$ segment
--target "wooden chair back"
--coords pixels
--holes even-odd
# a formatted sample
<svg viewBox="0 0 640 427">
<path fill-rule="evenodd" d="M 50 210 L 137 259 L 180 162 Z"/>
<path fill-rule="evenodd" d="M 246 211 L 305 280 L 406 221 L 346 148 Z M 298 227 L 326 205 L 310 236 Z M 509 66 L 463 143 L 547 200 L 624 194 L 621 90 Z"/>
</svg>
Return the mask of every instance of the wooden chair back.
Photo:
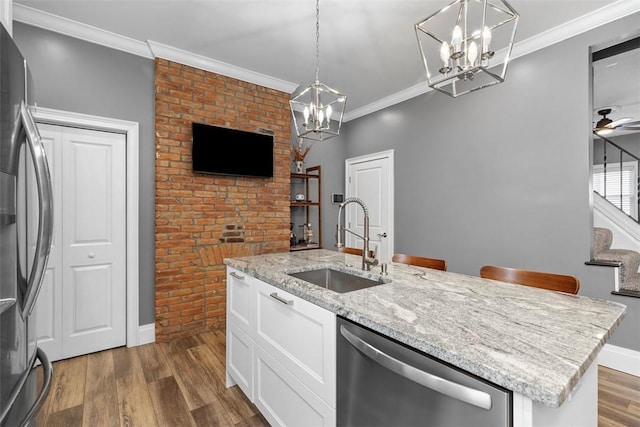
<svg viewBox="0 0 640 427">
<path fill-rule="evenodd" d="M 573 294 L 577 294 L 580 287 L 579 279 L 572 276 L 549 273 L 516 269 L 512 268 L 492 266 L 483 266 L 480 271 L 480 276 L 484 278 L 519 284 L 527 286 L 562 292 Z"/>
<path fill-rule="evenodd" d="M 363 252 L 363 250 L 359 248 L 347 247 L 341 247 L 343 248 L 338 248 L 338 251 L 341 252 L 355 255 L 360 256 L 362 256 Z M 370 250 L 369 253 L 369 257 L 373 258 L 374 256 L 374 251 Z"/>
<path fill-rule="evenodd" d="M 434 269 L 445 271 L 447 271 L 447 262 L 441 259 L 427 258 L 426 257 L 407 255 L 397 253 L 393 255 L 392 260 L 394 262 L 417 266 Z"/>
<path fill-rule="evenodd" d="M 337 249 L 339 250 L 337 251 L 341 252 L 355 255 L 362 256 L 363 252 L 363 250 L 358 248 L 348 247 L 342 247 Z"/>
</svg>

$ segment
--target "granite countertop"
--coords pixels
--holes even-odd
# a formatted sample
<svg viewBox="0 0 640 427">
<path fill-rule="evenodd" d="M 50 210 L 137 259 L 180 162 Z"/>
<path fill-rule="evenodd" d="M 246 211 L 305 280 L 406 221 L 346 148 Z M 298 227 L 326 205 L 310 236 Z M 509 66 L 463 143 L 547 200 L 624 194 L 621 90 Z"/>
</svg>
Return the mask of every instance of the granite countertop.
<svg viewBox="0 0 640 427">
<path fill-rule="evenodd" d="M 300 252 L 270 254 L 224 260 L 226 264 L 326 309 L 510 390 L 550 407 L 558 407 L 563 403 L 621 321 L 627 309 L 621 304 L 452 273 L 399 264 L 389 264 L 386 284 L 347 293 L 340 294 L 286 275 L 290 273 L 326 267 L 351 272 L 364 277 L 380 278 L 380 267 L 374 267 L 371 272 L 360 271 L 361 257 L 327 250 L 313 250 Z"/>
</svg>

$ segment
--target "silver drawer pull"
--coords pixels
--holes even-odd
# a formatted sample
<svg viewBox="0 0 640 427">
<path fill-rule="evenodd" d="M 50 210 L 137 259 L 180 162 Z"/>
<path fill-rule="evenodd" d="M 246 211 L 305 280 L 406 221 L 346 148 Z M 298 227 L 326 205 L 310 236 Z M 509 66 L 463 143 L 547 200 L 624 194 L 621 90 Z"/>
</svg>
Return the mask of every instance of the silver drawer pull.
<svg viewBox="0 0 640 427">
<path fill-rule="evenodd" d="M 239 280 L 244 280 L 245 278 L 245 277 L 240 275 L 235 272 L 231 272 L 230 275 L 235 278 Z"/>
<path fill-rule="evenodd" d="M 281 297 L 275 292 L 273 293 L 271 293 L 270 296 L 271 297 L 280 302 L 287 305 L 293 305 L 294 301 L 292 300 L 287 300 Z"/>
</svg>

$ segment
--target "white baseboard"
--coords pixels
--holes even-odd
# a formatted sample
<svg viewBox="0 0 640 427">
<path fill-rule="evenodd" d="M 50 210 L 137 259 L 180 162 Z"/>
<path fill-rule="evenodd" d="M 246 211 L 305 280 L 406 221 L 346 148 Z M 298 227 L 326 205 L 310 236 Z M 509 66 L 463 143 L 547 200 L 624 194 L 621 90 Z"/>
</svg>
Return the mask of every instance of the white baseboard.
<svg viewBox="0 0 640 427">
<path fill-rule="evenodd" d="M 139 326 L 139 340 L 138 345 L 142 345 L 155 342 L 155 323 L 148 324 Z"/>
<path fill-rule="evenodd" d="M 598 357 L 598 364 L 603 366 L 630 374 L 636 376 L 640 377 L 640 352 L 608 344 L 606 344 Z"/>
</svg>

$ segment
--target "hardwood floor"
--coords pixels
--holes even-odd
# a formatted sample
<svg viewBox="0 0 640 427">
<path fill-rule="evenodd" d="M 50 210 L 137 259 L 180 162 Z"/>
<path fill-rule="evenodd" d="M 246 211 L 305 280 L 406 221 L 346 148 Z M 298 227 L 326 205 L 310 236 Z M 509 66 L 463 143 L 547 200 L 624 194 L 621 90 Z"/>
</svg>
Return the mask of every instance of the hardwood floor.
<svg viewBox="0 0 640 427">
<path fill-rule="evenodd" d="M 51 392 L 41 411 L 39 418 L 39 425 L 72 427 L 77 426 L 97 427 L 108 426 L 148 427 L 157 426 L 228 426 L 251 427 L 269 426 L 267 422 L 236 386 L 226 389 L 225 384 L 225 336 L 223 331 L 214 331 L 162 344 L 152 344 L 131 348 L 120 348 L 61 361 L 54 363 L 54 376 Z M 599 427 L 640 426 L 640 378 L 599 366 Z"/>
<path fill-rule="evenodd" d="M 149 427 L 154 426 L 222 426 L 254 427 L 268 426 L 267 422 L 236 386 L 229 389 L 225 388 L 225 337 L 222 331 L 214 331 L 161 344 L 152 344 L 131 348 L 120 348 L 61 361 L 54 363 L 54 376 L 50 394 L 39 415 L 38 425 L 71 427 L 76 426 L 98 427 L 107 426 Z"/>
<path fill-rule="evenodd" d="M 640 377 L 630 375 L 600 366 L 598 373 L 598 427 L 640 426 Z"/>
</svg>

